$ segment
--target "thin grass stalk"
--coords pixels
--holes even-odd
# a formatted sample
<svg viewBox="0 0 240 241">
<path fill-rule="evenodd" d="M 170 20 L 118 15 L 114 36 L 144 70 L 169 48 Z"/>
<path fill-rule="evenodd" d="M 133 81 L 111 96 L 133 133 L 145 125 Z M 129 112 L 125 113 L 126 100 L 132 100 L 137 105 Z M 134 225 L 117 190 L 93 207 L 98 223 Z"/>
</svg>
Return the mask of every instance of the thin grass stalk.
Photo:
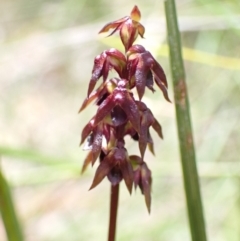
<svg viewBox="0 0 240 241">
<path fill-rule="evenodd" d="M 11 194 L 10 188 L 1 171 L 0 169 L 0 210 L 3 221 L 8 239 L 8 241 L 22 241 L 24 240 L 21 228 L 15 211 Z"/>
<path fill-rule="evenodd" d="M 174 92 L 175 106 L 177 121 L 177 125 L 181 159 L 185 192 L 188 210 L 189 221 L 190 225 L 192 240 L 195 241 L 206 241 L 207 239 L 206 235 L 204 217 L 199 184 L 199 179 L 197 169 L 193 138 L 193 134 L 191 126 L 190 113 L 190 106 L 188 98 L 187 87 L 185 79 L 185 73 L 182 56 L 180 35 L 178 27 L 176 8 L 174 0 L 165 0 L 165 9 L 167 26 L 169 50 L 170 50 L 170 61 Z"/>
<path fill-rule="evenodd" d="M 110 202 L 110 213 L 109 224 L 108 241 L 115 241 L 116 233 L 117 214 L 118 209 L 119 191 L 119 184 L 115 185 L 111 185 Z"/>
</svg>

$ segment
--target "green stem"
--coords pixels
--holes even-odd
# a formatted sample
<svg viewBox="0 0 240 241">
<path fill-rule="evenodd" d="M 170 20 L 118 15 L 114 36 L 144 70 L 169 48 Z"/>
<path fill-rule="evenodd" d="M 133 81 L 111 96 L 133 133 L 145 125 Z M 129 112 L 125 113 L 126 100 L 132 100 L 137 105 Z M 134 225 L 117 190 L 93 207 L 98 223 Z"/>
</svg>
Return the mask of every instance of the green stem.
<svg viewBox="0 0 240 241">
<path fill-rule="evenodd" d="M 25 240 L 23 238 L 22 231 L 19 224 L 12 200 L 10 189 L 7 182 L 4 177 L 0 168 L 0 210 L 5 228 L 8 239 L 8 241 L 21 241 Z"/>
<path fill-rule="evenodd" d="M 181 49 L 181 42 L 178 26 L 176 9 L 174 0 L 165 0 L 165 8 L 167 25 L 169 49 L 170 49 L 170 58 L 174 92 L 176 116 L 180 149 L 184 183 L 190 226 L 192 238 L 193 241 L 206 241 L 207 239 L 206 235 L 203 211 L 198 176 L 193 139 L 190 116 L 190 107 L 188 99 L 187 86 L 185 80 L 185 74 Z"/>
<path fill-rule="evenodd" d="M 110 213 L 109 226 L 108 241 L 113 241 L 115 240 L 116 232 L 117 213 L 118 208 L 119 190 L 119 184 L 115 185 L 116 186 L 111 185 L 111 189 L 110 206 Z"/>
</svg>

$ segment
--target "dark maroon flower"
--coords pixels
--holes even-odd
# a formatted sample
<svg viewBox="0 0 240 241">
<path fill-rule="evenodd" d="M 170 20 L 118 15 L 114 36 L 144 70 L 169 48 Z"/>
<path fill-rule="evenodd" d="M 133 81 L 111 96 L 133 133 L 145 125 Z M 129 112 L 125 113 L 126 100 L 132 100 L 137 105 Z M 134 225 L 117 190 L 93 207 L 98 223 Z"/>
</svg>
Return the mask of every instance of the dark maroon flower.
<svg viewBox="0 0 240 241">
<path fill-rule="evenodd" d="M 152 126 L 156 132 L 157 132 L 161 139 L 163 137 L 160 124 L 157 121 L 154 117 L 152 113 L 148 107 L 142 102 L 140 101 L 135 102 L 137 103 L 139 109 L 140 115 L 140 124 L 139 143 L 139 147 L 142 159 L 144 156 L 144 154 L 148 143 L 152 144 L 152 140 L 149 131 L 149 127 Z"/>
<path fill-rule="evenodd" d="M 118 20 L 111 22 L 107 24 L 101 29 L 99 33 L 107 32 L 111 29 L 114 29 L 112 33 L 110 35 L 114 33 L 119 30 L 121 39 L 126 51 L 131 47 L 133 43 L 139 35 L 143 38 L 143 37 L 145 30 L 144 26 L 140 23 L 139 23 L 141 16 L 141 14 L 137 6 L 134 6 L 130 15 L 122 18 Z"/>
<path fill-rule="evenodd" d="M 91 157 L 91 163 L 94 164 L 94 163 L 97 159 L 101 151 L 102 147 L 102 142 L 104 129 L 102 128 L 105 127 L 101 124 L 97 126 L 94 126 L 94 118 L 90 120 L 90 121 L 84 128 L 82 132 L 82 136 L 80 145 L 83 144 L 83 143 L 86 139 L 88 137 L 86 145 L 87 145 L 87 148 L 84 149 L 89 149 L 91 150 L 89 155 L 88 157 L 89 161 Z M 88 160 L 87 162 L 89 162 Z"/>
<path fill-rule="evenodd" d="M 100 163 L 99 167 L 97 168 L 93 182 L 90 188 L 91 189 L 95 187 L 102 181 L 104 177 L 108 176 L 108 179 L 111 181 L 112 185 L 117 185 L 123 178 L 124 180 L 126 185 L 130 193 L 131 193 L 132 189 L 133 179 L 133 172 L 126 149 L 123 147 L 122 143 L 118 144 L 118 146 L 111 149 L 109 152 Z"/>
<path fill-rule="evenodd" d="M 92 76 L 89 84 L 88 93 L 88 98 L 95 86 L 98 79 L 103 76 L 103 81 L 106 81 L 109 72 L 112 68 L 119 74 L 120 78 L 122 73 L 126 65 L 126 59 L 124 55 L 119 51 L 116 49 L 112 48 L 112 49 L 103 52 L 95 58 L 94 62 L 94 66 L 92 72 Z"/>
<path fill-rule="evenodd" d="M 127 85 L 127 81 L 126 80 L 118 79 L 118 84 L 116 88 L 114 90 L 102 103 L 99 107 L 97 111 L 97 113 L 94 119 L 94 124 L 95 126 L 99 124 L 104 118 L 108 114 L 112 111 L 115 106 L 120 106 L 123 110 L 137 132 L 140 132 L 140 117 L 138 108 L 132 95 L 128 90 L 126 86 Z"/>
<path fill-rule="evenodd" d="M 133 78 L 134 83 L 133 83 L 136 87 L 140 101 L 145 91 L 145 87 L 147 87 L 153 91 L 153 81 L 151 80 L 152 76 L 158 86 L 162 91 L 165 98 L 167 101 L 171 102 L 168 96 L 167 91 L 167 82 L 165 74 L 161 66 L 160 65 L 154 58 L 149 51 L 146 51 L 144 47 L 140 45 L 134 45 L 128 50 L 127 54 L 128 58 L 128 67 L 129 73 L 133 74 L 128 78 L 131 79 Z"/>
<path fill-rule="evenodd" d="M 141 157 L 134 155 L 130 156 L 129 157 L 134 169 L 134 185 L 136 190 L 137 186 L 139 187 L 141 191 L 145 198 L 145 202 L 148 210 L 150 214 L 151 198 L 151 187 L 152 181 L 151 172 L 147 166 L 147 164 L 143 161 Z"/>
<path fill-rule="evenodd" d="M 131 194 L 133 182 L 139 188 L 145 197 L 145 202 L 150 213 L 151 195 L 151 172 L 143 160 L 147 146 L 150 151 L 154 154 L 154 145 L 150 131 L 151 127 L 155 130 L 160 138 L 163 138 L 161 126 L 154 116 L 150 109 L 141 101 L 146 87 L 154 93 L 154 82 L 161 90 L 166 100 L 170 101 L 167 92 L 167 82 L 165 74 L 161 66 L 154 58 L 149 51 L 140 45 L 132 45 L 139 34 L 142 38 L 146 29 L 139 22 L 141 15 L 139 9 L 135 6 L 130 15 L 107 24 L 99 32 L 107 32 L 112 29 L 111 35 L 119 30 L 122 42 L 125 48 L 125 55 L 116 49 L 105 50 L 95 58 L 91 77 L 88 88 L 87 96 L 80 108 L 79 112 L 85 109 L 90 103 L 94 102 L 97 106 L 97 111 L 90 121 L 86 124 L 82 131 L 81 138 L 81 145 L 85 143 L 83 149 L 89 151 L 83 163 L 82 172 L 84 172 L 89 164 L 93 165 L 98 161 L 98 166 L 90 189 L 96 187 L 106 176 L 113 187 L 123 180 Z M 124 140 L 128 134 L 134 141 L 138 142 L 140 156 L 134 155 L 129 157 Z M 108 78 L 109 73 L 112 69 L 118 75 L 113 78 Z M 135 99 L 132 89 L 136 87 L 139 100 Z M 97 82 L 101 78 L 104 80 L 95 88 Z"/>
</svg>

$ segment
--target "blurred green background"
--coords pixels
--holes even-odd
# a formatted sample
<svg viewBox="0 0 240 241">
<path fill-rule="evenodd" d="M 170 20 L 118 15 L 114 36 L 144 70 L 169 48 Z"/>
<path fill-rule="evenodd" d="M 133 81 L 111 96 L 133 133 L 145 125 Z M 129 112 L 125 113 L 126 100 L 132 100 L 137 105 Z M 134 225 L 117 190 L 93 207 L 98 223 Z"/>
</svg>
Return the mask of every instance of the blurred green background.
<svg viewBox="0 0 240 241">
<path fill-rule="evenodd" d="M 83 127 L 93 115 L 96 108 L 90 107 L 80 115 L 76 114 L 86 94 L 87 86 L 91 73 L 94 57 L 106 48 L 113 47 L 122 48 L 116 36 L 107 39 L 96 34 L 104 24 L 129 14 L 133 6 L 137 4 L 142 14 L 141 22 L 146 28 L 145 39 L 139 40 L 159 61 L 165 70 L 169 81 L 169 95 L 173 101 L 173 96 L 166 39 L 166 33 L 163 1 L 145 0 L 134 1 L 78 0 L 2 0 L 0 5 L 0 143 L 1 167 L 12 188 L 14 198 L 27 241 L 87 241 L 92 240 L 105 241 L 107 236 L 109 199 L 109 184 L 106 179 L 94 190 L 89 191 L 95 168 L 89 168 L 81 177 L 80 170 L 86 153 L 79 148 L 80 134 Z M 177 4 L 190 99 L 192 119 L 208 238 L 213 241 L 240 241 L 240 130 L 239 126 L 240 112 L 240 0 L 178 0 Z M 159 91 L 153 94 L 147 91 L 144 99 L 162 125 L 164 134 L 164 141 L 158 139 L 154 132 L 156 157 L 147 152 L 146 159 L 153 173 L 152 214 L 148 215 L 143 196 L 138 191 L 129 196 L 123 184 L 121 189 L 117 236 L 118 241 L 130 240 L 135 241 L 190 241 L 184 193 L 182 181 L 174 113 L 174 105 L 166 102 Z M 129 154 L 137 154 L 138 150 L 136 144 L 128 141 Z M 0 240 L 6 240 L 3 224 L 0 219 Z"/>
</svg>

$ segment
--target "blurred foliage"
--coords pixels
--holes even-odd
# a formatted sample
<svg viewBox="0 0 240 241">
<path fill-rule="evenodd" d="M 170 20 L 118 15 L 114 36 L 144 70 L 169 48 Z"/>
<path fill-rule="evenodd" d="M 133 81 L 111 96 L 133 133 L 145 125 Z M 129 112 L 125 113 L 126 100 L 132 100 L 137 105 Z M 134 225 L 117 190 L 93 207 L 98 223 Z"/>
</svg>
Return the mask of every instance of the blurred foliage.
<svg viewBox="0 0 240 241">
<path fill-rule="evenodd" d="M 7 236 L 9 241 L 23 241 L 23 237 L 21 228 L 18 219 L 16 215 L 16 211 L 15 211 L 13 202 L 11 194 L 11 190 L 7 182 L 6 181 L 4 176 L 0 168 L 0 210 L 2 221 L 3 221 Z"/>
<path fill-rule="evenodd" d="M 0 128 L 1 132 L 0 141 L 1 166 L 13 190 L 14 198 L 27 241 L 84 240 L 105 240 L 107 231 L 109 188 L 108 182 L 89 192 L 93 172 L 90 168 L 83 177 L 79 175 L 85 154 L 78 145 L 82 128 L 92 116 L 92 108 L 77 116 L 78 109 L 85 97 L 94 57 L 109 46 L 105 36 L 97 36 L 98 31 L 105 23 L 129 13 L 135 3 L 124 0 L 119 1 L 93 0 L 86 1 L 76 0 L 50 1 L 10 0 L 0 2 L 0 91 Z M 207 226 L 209 240 L 220 241 L 237 241 L 240 235 L 239 194 L 240 166 L 239 162 L 240 132 L 238 125 L 240 116 L 240 80 L 239 75 L 240 39 L 240 2 L 236 0 L 178 0 L 177 4 L 191 105 L 192 118 Z M 153 240 L 170 241 L 190 240 L 179 160 L 173 105 L 164 103 L 161 93 L 146 93 L 145 102 L 150 106 L 162 125 L 165 139 L 160 142 L 155 135 L 156 157 L 146 154 L 153 173 L 153 205 L 150 217 L 146 212 L 142 195 L 138 192 L 130 197 L 125 190 L 121 190 L 120 201 L 118 234 L 119 240 Z M 144 46 L 153 52 L 170 77 L 167 54 L 163 1 L 149 1 L 139 0 L 138 5 L 142 13 L 142 22 L 146 28 L 146 39 L 142 40 Z M 0 240 L 6 241 L 6 237 L 2 222 L 0 220 Z M 137 146 L 129 144 L 130 154 L 136 152 Z M 170 97 L 172 92 L 170 85 Z"/>
</svg>

